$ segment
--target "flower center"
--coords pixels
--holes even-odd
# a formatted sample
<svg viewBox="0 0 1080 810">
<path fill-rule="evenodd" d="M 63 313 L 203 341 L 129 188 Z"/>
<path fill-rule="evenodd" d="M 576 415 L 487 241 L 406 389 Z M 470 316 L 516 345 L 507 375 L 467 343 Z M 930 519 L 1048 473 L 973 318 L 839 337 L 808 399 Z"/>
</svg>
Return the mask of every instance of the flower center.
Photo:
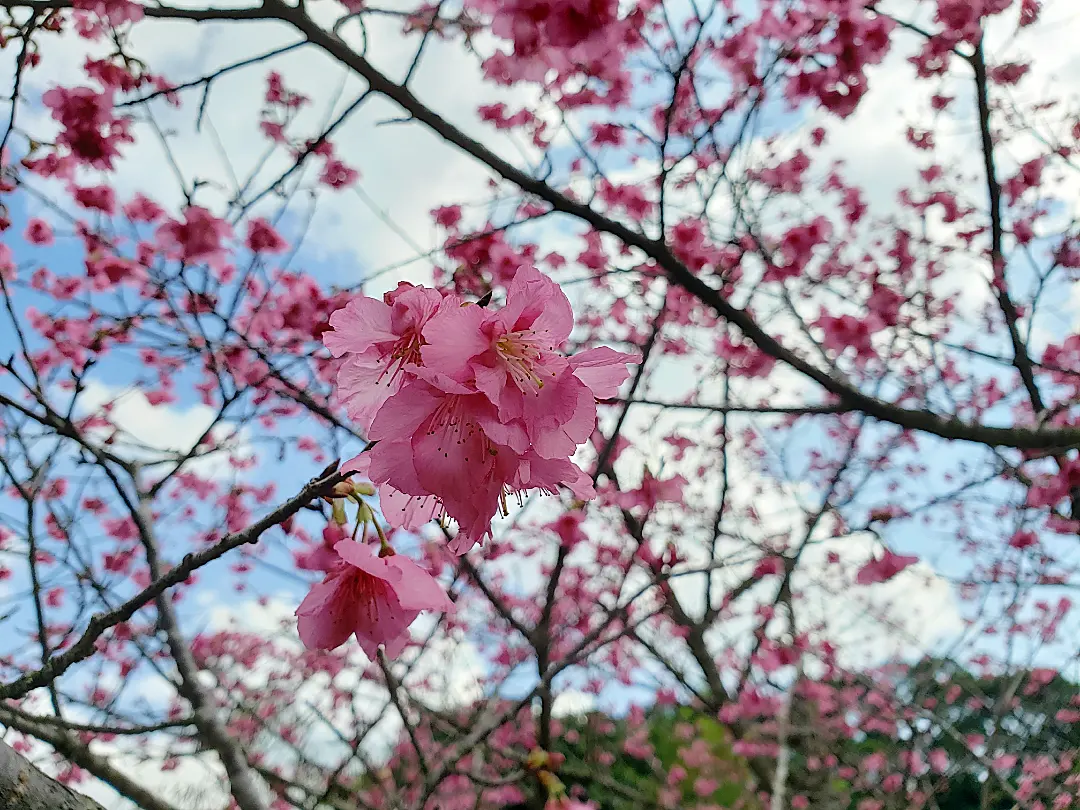
<svg viewBox="0 0 1080 810">
<path fill-rule="evenodd" d="M 359 569 L 353 568 L 349 573 L 349 578 L 346 586 L 351 603 L 356 605 L 359 615 L 370 625 L 377 623 L 381 614 L 380 603 L 387 601 L 387 587 L 385 582 Z"/>
<path fill-rule="evenodd" d="M 544 347 L 541 337 L 528 330 L 507 333 L 495 341 L 494 351 L 518 389 L 524 393 L 537 393 L 544 387 L 544 381 L 537 372 L 546 351 L 552 351 L 552 347 Z"/>
<path fill-rule="evenodd" d="M 380 375 L 377 382 L 381 382 L 389 373 L 388 385 L 393 384 L 402 373 L 406 366 L 421 363 L 421 349 L 426 343 L 420 334 L 419 330 L 410 329 L 394 343 L 391 350 L 385 357 L 387 363 L 386 367 Z"/>
<path fill-rule="evenodd" d="M 460 454 L 466 463 L 474 462 L 488 469 L 498 454 L 498 449 L 489 438 L 474 417 L 467 413 L 459 396 L 450 395 L 444 398 L 435 409 L 428 421 L 426 435 L 436 438 L 436 451 L 442 453 L 444 458 L 448 458 L 451 452 Z"/>
</svg>

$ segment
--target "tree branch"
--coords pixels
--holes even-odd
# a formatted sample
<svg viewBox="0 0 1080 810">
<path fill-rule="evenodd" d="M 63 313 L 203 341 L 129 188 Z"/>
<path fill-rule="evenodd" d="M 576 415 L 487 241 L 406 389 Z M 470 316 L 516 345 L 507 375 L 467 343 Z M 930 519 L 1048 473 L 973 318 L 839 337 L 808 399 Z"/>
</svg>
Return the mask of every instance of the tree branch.
<svg viewBox="0 0 1080 810">
<path fill-rule="evenodd" d="M 409 89 L 391 80 L 340 38 L 320 27 L 300 10 L 277 0 L 264 0 L 267 11 L 293 26 L 315 45 L 365 79 L 371 90 L 392 100 L 417 121 L 522 190 L 548 203 L 554 210 L 578 218 L 600 232 L 607 233 L 645 254 L 667 273 L 670 279 L 735 326 L 765 353 L 793 368 L 839 398 L 842 404 L 884 422 L 948 439 L 1022 449 L 1061 449 L 1080 446 L 1080 428 L 1062 428 L 1050 430 L 1028 427 L 993 427 L 892 404 L 862 392 L 846 380 L 839 379 L 809 362 L 766 332 L 747 311 L 738 308 L 681 262 L 663 241 L 653 239 L 569 197 L 503 159 L 422 103 Z"/>
<path fill-rule="evenodd" d="M 34 690 L 51 682 L 72 666 L 94 654 L 97 641 L 105 631 L 132 618 L 137 611 L 155 599 L 169 588 L 187 580 L 195 571 L 233 549 L 245 544 L 256 542 L 265 531 L 290 517 L 343 478 L 338 472 L 324 472 L 320 477 L 313 479 L 294 497 L 243 531 L 228 535 L 218 543 L 202 552 L 189 554 L 177 565 L 138 594 L 111 611 L 93 616 L 83 634 L 66 652 L 54 656 L 42 667 L 0 687 L 0 700 L 19 698 Z M 329 469 L 337 468 L 337 462 Z"/>
<path fill-rule="evenodd" d="M 105 810 L 101 805 L 85 796 L 78 794 L 47 776 L 0 740 L 0 806 L 7 810 Z"/>
</svg>

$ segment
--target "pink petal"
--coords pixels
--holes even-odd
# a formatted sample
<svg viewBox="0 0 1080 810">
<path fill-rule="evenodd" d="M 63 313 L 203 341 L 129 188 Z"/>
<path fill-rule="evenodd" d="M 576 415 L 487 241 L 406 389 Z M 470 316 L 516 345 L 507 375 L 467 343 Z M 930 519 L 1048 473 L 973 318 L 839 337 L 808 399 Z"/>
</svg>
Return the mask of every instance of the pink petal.
<svg viewBox="0 0 1080 810">
<path fill-rule="evenodd" d="M 443 401 L 444 396 L 429 385 L 421 381 L 411 381 L 403 386 L 394 396 L 391 405 L 380 409 L 373 420 L 368 435 L 371 440 L 399 440 L 415 432 Z"/>
<path fill-rule="evenodd" d="M 343 560 L 371 576 L 396 585 L 401 579 L 401 571 L 387 564 L 386 558 L 379 557 L 372 546 L 351 540 L 342 540 L 335 544 L 334 549 Z"/>
<path fill-rule="evenodd" d="M 419 615 L 419 611 L 405 611 L 392 597 L 379 601 L 378 605 L 371 604 L 358 620 L 355 633 L 358 642 L 369 659 L 375 660 L 379 644 L 384 646 L 388 657 L 397 657 L 411 638 L 408 628 Z"/>
<path fill-rule="evenodd" d="M 537 489 L 553 493 L 557 492 L 560 486 L 567 487 L 578 500 L 591 500 L 596 494 L 590 478 L 570 460 L 565 458 L 547 459 L 532 453 L 522 459 L 513 484 L 514 488 L 522 490 Z"/>
<path fill-rule="evenodd" d="M 323 334 L 323 342 L 336 358 L 348 352 L 359 353 L 367 351 L 376 343 L 395 340 L 397 336 L 391 331 L 391 309 L 384 302 L 365 296 L 361 296 L 351 301 L 343 308 L 336 311 L 330 316 L 329 323 L 332 329 Z"/>
<path fill-rule="evenodd" d="M 371 458 L 370 451 L 361 453 L 349 460 L 343 463 L 339 469 L 341 474 L 358 473 L 362 475 L 366 475 L 370 465 Z"/>
<path fill-rule="evenodd" d="M 490 348 L 490 338 L 480 330 L 487 316 L 487 311 L 476 306 L 443 307 L 425 325 L 422 334 L 427 343 L 421 350 L 424 366 L 434 369 L 460 382 L 464 381 L 469 360 Z"/>
<path fill-rule="evenodd" d="M 413 456 L 413 450 L 410 439 L 401 440 L 381 441 L 369 451 L 371 458 L 369 469 L 369 475 L 373 481 L 379 484 L 380 499 L 387 497 L 393 500 L 393 492 L 383 491 L 386 485 L 393 489 L 408 496 L 423 497 L 430 494 L 418 477 Z"/>
<path fill-rule="evenodd" d="M 411 610 L 431 610 L 444 612 L 453 609 L 453 604 L 443 589 L 430 573 L 419 566 L 412 560 L 401 555 L 395 555 L 389 558 L 389 566 L 398 568 L 401 573 L 401 581 L 395 585 L 395 591 L 402 607 Z"/>
<path fill-rule="evenodd" d="M 616 351 L 608 347 L 597 347 L 574 355 L 569 358 L 570 367 L 577 378 L 590 388 L 597 399 L 608 399 L 617 396 L 619 387 L 630 375 L 625 365 L 640 362 L 640 355 L 627 354 Z"/>
<path fill-rule="evenodd" d="M 379 498 L 381 511 L 389 523 L 396 527 L 411 531 L 419 529 L 434 519 L 439 513 L 441 505 L 437 497 L 431 495 L 424 497 L 406 494 L 386 483 L 379 487 Z"/>
<path fill-rule="evenodd" d="M 439 393 L 464 395 L 476 393 L 470 384 L 461 382 L 446 374 L 434 368 L 423 366 L 412 368 L 413 375 L 433 387 Z"/>
<path fill-rule="evenodd" d="M 350 418 L 355 422 L 361 431 L 367 431 L 381 406 L 401 387 L 402 376 L 393 377 L 385 372 L 388 364 L 376 352 L 366 352 L 362 354 L 349 354 L 337 374 L 338 395 L 342 401 Z"/>
<path fill-rule="evenodd" d="M 571 304 L 560 286 L 544 274 L 536 271 L 536 277 L 529 285 L 529 291 L 534 297 L 534 306 L 538 306 L 539 311 L 532 323 L 531 330 L 537 333 L 546 333 L 550 338 L 553 350 L 558 350 L 569 336 L 573 328 L 574 317 Z"/>
<path fill-rule="evenodd" d="M 520 414 L 520 407 L 514 407 L 520 400 L 520 391 L 512 385 L 505 370 L 501 367 L 497 368 L 479 364 L 473 366 L 474 386 L 481 392 L 498 408 L 500 419 L 509 419 Z"/>
<path fill-rule="evenodd" d="M 448 550 L 453 554 L 460 557 L 467 553 L 478 544 L 477 543 L 482 541 L 482 536 L 479 540 L 463 530 L 460 530 L 456 536 L 448 543 Z"/>
<path fill-rule="evenodd" d="M 353 632 L 353 627 L 350 615 L 352 604 L 343 599 L 338 587 L 339 579 L 331 575 L 322 583 L 315 585 L 299 606 L 296 612 L 298 619 L 298 634 L 307 649 L 334 649 L 345 643 Z"/>
<path fill-rule="evenodd" d="M 410 618 L 402 617 L 401 622 L 405 624 L 405 628 L 391 635 L 388 633 L 383 636 L 383 644 L 387 657 L 392 659 L 398 657 L 404 650 L 411 640 L 411 635 L 408 629 L 418 614 L 412 613 Z"/>
<path fill-rule="evenodd" d="M 556 382 L 541 389 L 536 396 L 525 396 L 523 400 L 524 411 L 522 416 L 533 442 L 533 449 L 543 458 L 557 458 L 572 456 L 578 445 L 587 441 L 596 425 L 596 409 L 595 400 L 590 390 L 574 375 L 568 373 L 561 376 Z"/>
<path fill-rule="evenodd" d="M 497 313 L 499 322 L 503 324 L 507 331 L 530 330 L 536 332 L 547 332 L 555 349 L 559 348 L 569 335 L 573 326 L 573 314 L 571 305 L 560 287 L 548 277 L 533 267 L 525 267 L 518 270 L 507 292 L 506 305 Z"/>
</svg>

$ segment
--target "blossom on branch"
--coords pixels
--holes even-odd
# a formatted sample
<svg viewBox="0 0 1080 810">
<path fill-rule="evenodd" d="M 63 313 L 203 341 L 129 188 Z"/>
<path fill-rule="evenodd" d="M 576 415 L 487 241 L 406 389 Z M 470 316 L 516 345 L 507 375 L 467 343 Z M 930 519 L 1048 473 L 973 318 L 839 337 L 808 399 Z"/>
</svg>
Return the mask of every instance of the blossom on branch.
<svg viewBox="0 0 1080 810">
<path fill-rule="evenodd" d="M 336 649 L 354 635 L 367 656 L 373 660 L 380 645 L 391 658 L 399 655 L 409 641 L 408 628 L 423 610 L 449 611 L 453 606 L 446 594 L 428 572 L 406 557 L 396 554 L 387 546 L 377 555 L 372 547 L 350 540 L 342 540 L 333 547 L 340 559 L 322 582 L 314 586 L 297 609 L 299 635 L 306 647 L 314 649 Z"/>
<path fill-rule="evenodd" d="M 564 486 L 582 501 L 595 496 L 590 478 L 570 460 L 578 446 L 587 441 L 597 424 L 596 400 L 612 398 L 637 357 L 601 346 L 568 358 L 561 350 L 573 327 L 573 311 L 561 287 L 532 267 L 516 272 L 502 308 L 490 309 L 463 301 L 459 296 L 403 283 L 380 301 L 362 296 L 332 315 L 323 340 L 334 355 L 345 359 L 338 376 L 338 396 L 375 446 L 343 468 L 343 472 L 363 472 L 378 486 L 385 516 L 394 524 L 411 530 L 444 513 L 461 527 L 450 550 L 462 554 L 490 534 L 493 515 L 507 512 L 507 499 L 535 489 L 554 494 Z"/>
</svg>

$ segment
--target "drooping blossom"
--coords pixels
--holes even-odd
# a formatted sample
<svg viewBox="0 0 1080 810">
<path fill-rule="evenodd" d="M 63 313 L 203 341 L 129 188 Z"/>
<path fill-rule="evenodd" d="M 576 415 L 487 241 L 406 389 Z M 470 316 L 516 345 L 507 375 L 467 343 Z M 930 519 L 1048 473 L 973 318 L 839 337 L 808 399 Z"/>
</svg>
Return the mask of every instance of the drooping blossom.
<svg viewBox="0 0 1080 810">
<path fill-rule="evenodd" d="M 368 434 L 376 443 L 368 452 L 367 474 L 379 487 L 380 498 L 386 519 L 405 528 L 414 528 L 443 513 L 459 524 L 459 534 L 450 547 L 454 553 L 464 553 L 490 533 L 492 517 L 500 511 L 505 512 L 507 498 L 535 489 L 555 495 L 564 485 L 580 500 L 594 496 L 590 480 L 568 459 L 545 459 L 528 449 L 514 449 L 528 444 L 519 425 L 499 423 L 496 410 L 484 395 L 463 387 L 450 393 L 420 380 L 411 380 L 377 415 Z M 351 463 L 343 471 L 356 469 Z"/>
<path fill-rule="evenodd" d="M 378 486 L 383 512 L 394 525 L 412 529 L 444 514 L 457 522 L 460 530 L 451 550 L 462 554 L 490 533 L 492 517 L 507 512 L 507 499 L 535 490 L 554 494 L 565 488 L 582 501 L 595 496 L 591 481 L 570 459 L 579 445 L 587 441 L 596 426 L 596 401 L 614 396 L 636 357 L 601 346 L 568 358 L 561 350 L 574 325 L 571 305 L 558 285 L 533 268 L 521 268 L 508 290 L 505 307 L 489 309 L 464 302 L 457 296 L 403 283 L 381 301 L 367 297 L 356 299 L 333 315 L 323 340 L 334 355 L 346 358 L 338 377 L 339 394 L 348 411 L 375 444 L 367 454 L 348 463 L 342 471 L 363 471 Z"/>
<path fill-rule="evenodd" d="M 342 540 L 333 546 L 340 560 L 322 582 L 314 586 L 297 609 L 299 635 L 305 646 L 311 649 L 336 649 L 354 635 L 367 656 L 374 660 L 379 646 L 383 646 L 388 656 L 395 657 L 402 652 L 409 640 L 408 628 L 423 610 L 448 611 L 454 606 L 433 577 L 409 558 L 395 554 L 388 547 L 379 554 L 370 546 L 350 540 Z"/>
</svg>

